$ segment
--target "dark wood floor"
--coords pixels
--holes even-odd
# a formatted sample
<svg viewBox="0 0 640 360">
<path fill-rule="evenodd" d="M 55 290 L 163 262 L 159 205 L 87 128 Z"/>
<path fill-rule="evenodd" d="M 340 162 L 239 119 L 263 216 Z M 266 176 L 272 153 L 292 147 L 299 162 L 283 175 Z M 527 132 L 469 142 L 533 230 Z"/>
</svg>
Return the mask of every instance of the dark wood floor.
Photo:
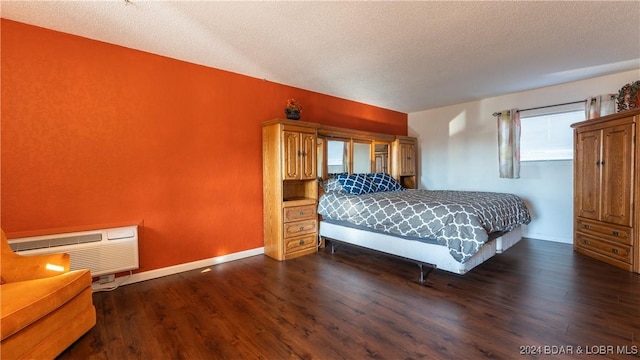
<svg viewBox="0 0 640 360">
<path fill-rule="evenodd" d="M 489 260 L 466 275 L 460 276 L 437 270 L 430 274 L 425 285 L 417 284 L 417 266 L 408 262 L 358 249 L 342 246 L 334 256 L 324 249 L 320 253 L 281 263 L 264 256 L 257 256 L 215 266 L 204 272 L 197 270 L 121 287 L 114 291 L 93 294 L 98 317 L 96 326 L 61 355 L 60 359 L 349 359 L 376 358 L 384 359 L 573 358 L 638 358 L 640 350 L 640 277 L 573 252 L 571 245 L 525 239 L 509 250 Z"/>
</svg>

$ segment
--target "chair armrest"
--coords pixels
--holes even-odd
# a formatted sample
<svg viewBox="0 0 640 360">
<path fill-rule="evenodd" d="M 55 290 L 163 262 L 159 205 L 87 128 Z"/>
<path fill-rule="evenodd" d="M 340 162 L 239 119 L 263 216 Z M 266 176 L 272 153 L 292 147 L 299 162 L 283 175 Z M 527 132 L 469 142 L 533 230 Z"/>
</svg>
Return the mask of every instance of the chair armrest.
<svg viewBox="0 0 640 360">
<path fill-rule="evenodd" d="M 13 282 L 30 280 L 58 275 L 69 271 L 70 265 L 70 260 L 69 255 L 65 253 L 47 254 L 29 256 L 25 256 L 14 254 L 9 255 L 3 252 L 0 276 L 1 275 L 3 281 L 8 283 Z"/>
</svg>

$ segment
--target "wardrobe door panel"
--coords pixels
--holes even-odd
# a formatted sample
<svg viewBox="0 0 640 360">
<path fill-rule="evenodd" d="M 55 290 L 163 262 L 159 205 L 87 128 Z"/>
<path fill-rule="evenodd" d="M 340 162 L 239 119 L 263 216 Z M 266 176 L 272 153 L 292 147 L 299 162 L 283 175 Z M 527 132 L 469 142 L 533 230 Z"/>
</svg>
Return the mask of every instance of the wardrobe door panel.
<svg viewBox="0 0 640 360">
<path fill-rule="evenodd" d="M 633 172 L 632 173 L 634 147 L 633 140 L 634 124 L 627 124 L 603 129 L 602 153 L 603 153 L 600 167 L 602 171 L 601 214 L 601 220 L 610 223 L 628 226 L 632 226 L 632 212 L 631 208 L 632 200 L 632 195 Z"/>
<path fill-rule="evenodd" d="M 595 131 L 579 132 L 576 138 L 575 173 L 576 179 L 575 188 L 576 215 L 585 218 L 599 220 L 600 214 L 600 168 L 601 130 L 593 130 Z"/>
</svg>

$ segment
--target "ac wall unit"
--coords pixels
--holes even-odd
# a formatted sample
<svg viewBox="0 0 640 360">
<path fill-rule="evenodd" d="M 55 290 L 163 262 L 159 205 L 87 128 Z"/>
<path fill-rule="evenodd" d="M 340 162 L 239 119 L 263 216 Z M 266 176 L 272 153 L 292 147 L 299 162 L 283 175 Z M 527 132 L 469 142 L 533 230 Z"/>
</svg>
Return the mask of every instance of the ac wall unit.
<svg viewBox="0 0 640 360">
<path fill-rule="evenodd" d="M 54 253 L 68 253 L 70 257 L 70 270 L 89 269 L 93 277 L 121 272 L 139 268 L 138 247 L 138 226 L 127 226 L 114 228 L 40 236 L 17 238 L 9 240 L 10 247 L 17 253 L 26 256 L 30 255 Z"/>
</svg>

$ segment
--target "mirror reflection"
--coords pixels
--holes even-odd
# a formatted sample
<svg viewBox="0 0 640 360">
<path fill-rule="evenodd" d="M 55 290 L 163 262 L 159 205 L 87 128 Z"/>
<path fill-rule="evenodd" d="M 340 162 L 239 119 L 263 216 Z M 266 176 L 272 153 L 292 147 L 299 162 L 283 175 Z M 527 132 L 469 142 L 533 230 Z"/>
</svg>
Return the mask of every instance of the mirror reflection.
<svg viewBox="0 0 640 360">
<path fill-rule="evenodd" d="M 317 177 L 321 179 L 324 179 L 324 139 L 322 138 L 318 138 L 317 141 Z"/>
<path fill-rule="evenodd" d="M 379 173 L 389 173 L 390 153 L 390 144 L 386 143 L 375 143 L 375 149 L 374 153 L 375 159 L 374 172 Z"/>
<path fill-rule="evenodd" d="M 371 143 L 363 143 L 353 142 L 353 173 L 370 173 L 372 169 L 371 168 Z"/>
<path fill-rule="evenodd" d="M 349 173 L 349 165 L 348 161 L 349 157 L 349 142 L 345 141 L 337 140 L 327 140 L 327 171 L 330 178 L 340 173 Z"/>
</svg>

